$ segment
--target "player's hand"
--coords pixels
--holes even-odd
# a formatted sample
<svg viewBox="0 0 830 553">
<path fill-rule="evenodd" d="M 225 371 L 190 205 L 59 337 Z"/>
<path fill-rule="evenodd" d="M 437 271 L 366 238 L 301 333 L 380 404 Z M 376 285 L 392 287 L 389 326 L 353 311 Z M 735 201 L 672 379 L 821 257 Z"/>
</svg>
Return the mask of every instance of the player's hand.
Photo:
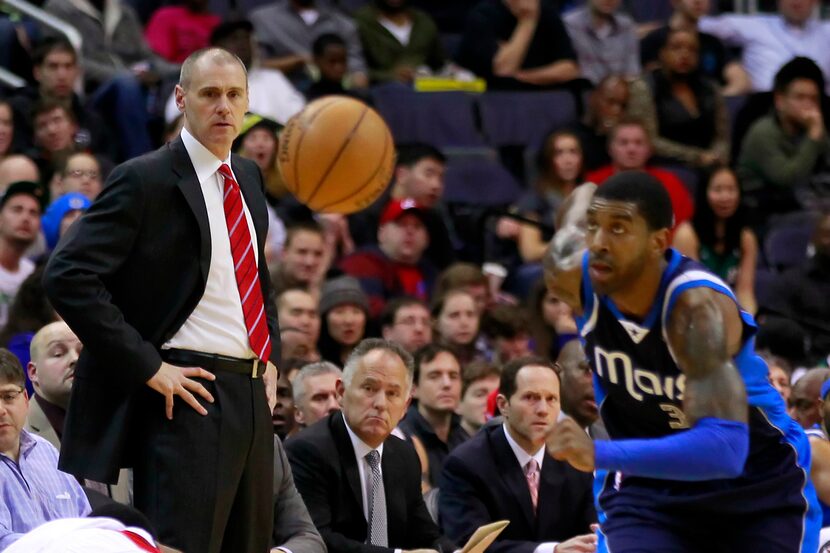
<svg viewBox="0 0 830 553">
<path fill-rule="evenodd" d="M 585 472 L 592 472 L 595 467 L 595 451 L 592 439 L 587 434 L 574 420 L 568 417 L 558 422 L 547 439 L 547 450 L 555 459 L 566 461 L 578 470 Z"/>
<path fill-rule="evenodd" d="M 594 534 L 587 534 L 585 535 L 580 535 L 558 544 L 554 547 L 554 553 L 594 553 L 597 549 L 597 536 Z"/>
<path fill-rule="evenodd" d="M 278 371 L 276 366 L 272 362 L 268 361 L 267 364 L 266 369 L 262 377 L 270 412 L 272 413 L 277 402 L 276 390 L 278 377 Z"/>
<path fill-rule="evenodd" d="M 202 415 L 207 415 L 207 411 L 197 400 L 194 394 L 201 396 L 205 400 L 213 404 L 214 398 L 203 385 L 191 378 L 199 378 L 211 381 L 215 380 L 215 375 L 201 368 L 195 367 L 178 367 L 162 362 L 160 369 L 145 383 L 150 387 L 165 396 L 165 411 L 168 419 L 172 421 L 173 415 L 174 396 L 179 396 L 196 411 Z"/>
</svg>

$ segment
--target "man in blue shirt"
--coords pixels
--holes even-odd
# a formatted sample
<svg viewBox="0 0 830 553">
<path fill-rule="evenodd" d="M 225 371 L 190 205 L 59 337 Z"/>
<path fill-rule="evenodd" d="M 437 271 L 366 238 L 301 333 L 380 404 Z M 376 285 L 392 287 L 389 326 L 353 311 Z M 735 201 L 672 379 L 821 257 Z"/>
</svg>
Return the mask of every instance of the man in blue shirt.
<svg viewBox="0 0 830 553">
<path fill-rule="evenodd" d="M 25 533 L 45 522 L 62 518 L 87 516 L 91 509 L 86 496 L 78 483 L 73 477 L 57 470 L 58 452 L 47 440 L 23 430 L 29 407 L 29 400 L 24 385 L 25 381 L 22 367 L 16 357 L 5 349 L 0 349 L 0 499 L 0 551 L 4 550 Z"/>
</svg>

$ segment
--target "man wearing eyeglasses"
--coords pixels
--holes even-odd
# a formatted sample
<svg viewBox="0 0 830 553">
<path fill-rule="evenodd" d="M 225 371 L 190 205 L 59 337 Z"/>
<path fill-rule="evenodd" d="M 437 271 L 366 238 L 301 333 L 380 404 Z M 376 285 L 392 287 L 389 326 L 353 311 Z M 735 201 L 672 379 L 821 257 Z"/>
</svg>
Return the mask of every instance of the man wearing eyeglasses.
<svg viewBox="0 0 830 553">
<path fill-rule="evenodd" d="M 84 152 L 79 152 L 69 156 L 66 161 L 66 165 L 61 173 L 61 177 L 60 181 L 62 193 L 75 192 L 79 192 L 91 201 L 94 201 L 102 189 L 101 170 L 100 164 L 96 157 L 91 154 Z"/>
<path fill-rule="evenodd" d="M 73 477 L 57 470 L 58 451 L 45 439 L 27 432 L 24 427 L 29 409 L 29 400 L 25 390 L 23 369 L 16 357 L 6 349 L 0 349 L 0 496 L 3 500 L 0 504 L 0 551 L 4 550 L 28 531 L 48 521 L 62 518 L 87 516 L 90 512 L 90 505 L 78 482 Z"/>
</svg>

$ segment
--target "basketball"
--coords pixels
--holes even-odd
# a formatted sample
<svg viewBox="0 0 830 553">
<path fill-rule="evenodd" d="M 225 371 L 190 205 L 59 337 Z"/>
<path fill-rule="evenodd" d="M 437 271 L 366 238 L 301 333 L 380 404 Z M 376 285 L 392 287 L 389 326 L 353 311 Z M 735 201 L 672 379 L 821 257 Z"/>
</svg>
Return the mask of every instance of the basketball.
<svg viewBox="0 0 830 553">
<path fill-rule="evenodd" d="M 394 143 L 389 129 L 378 113 L 360 101 L 342 96 L 328 96 L 311 102 L 288 122 L 279 139 L 278 165 L 287 188 L 301 202 L 315 212 L 349 214 L 368 207 L 380 196 L 390 182 L 394 166 Z"/>
</svg>

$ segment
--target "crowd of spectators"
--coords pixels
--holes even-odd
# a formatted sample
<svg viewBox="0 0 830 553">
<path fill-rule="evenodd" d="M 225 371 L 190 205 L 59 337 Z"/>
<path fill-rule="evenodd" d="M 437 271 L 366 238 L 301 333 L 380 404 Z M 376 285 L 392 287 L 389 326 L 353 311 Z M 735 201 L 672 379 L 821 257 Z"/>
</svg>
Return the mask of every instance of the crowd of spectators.
<svg viewBox="0 0 830 553">
<path fill-rule="evenodd" d="M 790 415 L 809 430 L 817 461 L 813 473 L 820 499 L 830 505 L 830 457 L 825 428 L 830 356 L 830 147 L 827 130 L 830 27 L 817 0 L 777 0 L 777 11 L 764 14 L 718 13 L 708 0 L 672 0 L 669 19 L 643 22 L 625 13 L 622 0 L 481 0 L 447 2 L 419 0 L 277 0 L 256 5 L 246 16 L 213 14 L 205 0 L 189 0 L 151 10 L 127 0 L 47 0 L 43 8 L 81 31 L 81 52 L 51 30 L 17 22 L 12 39 L 29 61 L 26 86 L 0 89 L 0 348 L 0 385 L 0 495 L 17 494 L 22 500 L 0 505 L 0 552 L 44 521 L 93 514 L 102 497 L 130 504 L 130 476 L 125 470 L 114 485 L 74 480 L 55 468 L 76 359 L 83 346 L 44 298 L 41 267 L 66 230 L 96 200 L 113 166 L 176 139 L 183 120 L 173 94 L 181 61 L 200 48 L 217 45 L 237 55 L 248 70 L 250 109 L 234 151 L 259 165 L 268 192 L 270 225 L 265 248 L 279 315 L 282 361 L 273 416 L 276 456 L 274 547 L 284 551 L 381 551 L 366 544 L 380 528 L 375 508 L 386 507 L 384 547 L 403 550 L 460 547 L 481 523 L 512 520 L 492 551 L 590 551 L 595 513 L 591 478 L 544 454 L 545 435 L 566 414 L 593 436 L 604 436 L 587 363 L 570 309 L 545 287 L 540 263 L 570 194 L 585 182 L 601 183 L 619 171 L 647 171 L 665 185 L 674 209 L 673 246 L 731 285 L 743 307 L 760 321 L 758 344 L 770 365 L 770 380 L 790 407 Z M 276 167 L 280 133 L 287 121 L 313 100 L 335 93 L 374 103 L 374 92 L 389 86 L 410 87 L 427 76 L 485 80 L 488 91 L 565 91 L 574 98 L 572 119 L 523 149 L 524 170 L 514 172 L 506 151 L 493 151 L 523 186 L 511 203 L 494 210 L 455 200 L 446 188 L 458 151 L 420 142 L 399 142 L 392 182 L 372 206 L 349 216 L 313 213 L 291 196 Z M 383 432 L 367 413 L 377 389 L 386 394 Z M 128 530 L 152 542 L 152 529 L 122 518 Z M 360 456 L 363 447 L 382 452 L 382 461 Z M 17 493 L 32 478 L 39 494 Z M 290 516 L 300 521 L 287 529 L 277 518 Z"/>
</svg>

